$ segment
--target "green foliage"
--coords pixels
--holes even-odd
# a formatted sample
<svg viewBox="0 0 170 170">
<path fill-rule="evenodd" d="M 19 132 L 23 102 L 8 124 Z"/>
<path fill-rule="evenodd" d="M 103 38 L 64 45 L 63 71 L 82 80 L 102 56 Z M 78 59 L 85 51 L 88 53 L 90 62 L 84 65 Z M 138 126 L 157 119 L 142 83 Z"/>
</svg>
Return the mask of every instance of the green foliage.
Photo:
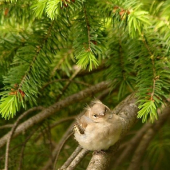
<svg viewBox="0 0 170 170">
<path fill-rule="evenodd" d="M 103 23 L 98 15 L 98 13 L 97 9 L 91 8 L 92 2 L 87 2 L 83 4 L 82 8 L 78 14 L 78 16 L 75 21 L 74 24 L 73 28 L 74 30 L 78 30 L 78 32 L 74 32 L 74 36 L 75 38 L 73 42 L 74 44 L 76 59 L 78 59 L 78 60 L 77 64 L 81 66 L 83 68 L 89 67 L 89 70 L 92 70 L 94 64 L 94 67 L 97 67 L 99 63 L 97 59 L 104 49 L 103 48 L 103 44 L 104 38 L 102 34 L 103 24 Z"/>
<path fill-rule="evenodd" d="M 116 35 L 117 29 L 112 29 L 113 33 L 109 36 L 113 38 L 108 42 L 109 50 L 107 55 L 110 56 L 110 57 L 107 63 L 108 67 L 107 71 L 106 69 L 106 74 L 111 83 L 111 86 L 113 89 L 119 86 L 118 99 L 120 99 L 126 95 L 130 91 L 128 90 L 129 88 L 132 92 L 134 88 L 135 76 L 135 75 L 133 71 L 134 65 L 130 55 L 132 54 L 134 50 L 131 47 L 131 41 L 134 41 L 128 36 L 127 32 L 125 32 L 121 29 L 119 29 L 119 33 L 117 34 Z M 127 41 L 128 37 L 130 39 Z M 114 67 L 111 66 L 115 65 L 114 66 Z"/>
<path fill-rule="evenodd" d="M 0 125 L 13 124 L 22 113 L 33 106 L 39 105 L 47 107 L 58 101 L 66 98 L 71 95 L 102 81 L 110 81 L 111 91 L 109 95 L 104 96 L 105 90 L 100 93 L 106 98 L 101 100 L 107 105 L 112 108 L 130 93 L 134 91 L 136 94 L 139 111 L 137 117 L 145 122 L 149 119 L 152 123 L 159 118 L 157 110 L 167 103 L 170 91 L 170 1 L 154 0 L 109 0 L 105 1 L 99 0 L 35 0 L 31 1 L 25 0 L 0 0 L 0 107 Z M 45 120 L 35 127 L 35 126 L 11 141 L 10 150 L 9 170 L 19 169 L 20 157 L 21 150 L 20 146 L 25 147 L 22 168 L 26 170 L 35 169 L 35 170 L 42 169 L 43 165 L 51 156 L 51 151 L 53 150 L 54 140 L 58 143 L 66 129 L 71 122 L 62 123 L 50 132 L 48 127 L 56 121 L 69 116 L 74 116 L 81 112 L 83 107 L 99 94 L 92 94 L 86 99 L 71 105 L 55 114 L 50 120 Z M 149 147 L 147 156 L 149 169 L 169 169 L 168 159 L 170 155 L 169 146 L 169 126 L 167 125 L 158 134 Z M 73 139 L 69 139 L 62 150 L 57 163 L 57 168 L 61 167 L 65 160 L 73 151 L 77 144 Z M 0 149 L 0 169 L 4 168 L 4 162 L 3 157 L 5 152 L 5 148 Z M 81 164 L 77 169 L 86 169 L 88 160 Z M 1 130 L 0 137 L 9 132 L 9 128 Z M 22 120 L 23 122 L 39 111 L 35 111 Z M 81 67 L 81 71 L 77 73 L 77 69 Z M 125 169 L 124 165 L 118 169 Z M 85 158 L 89 160 L 89 155 Z M 145 155 L 143 160 L 146 161 Z M 33 132 L 33 136 L 29 136 Z M 37 154 L 41 155 L 37 158 Z"/>
<path fill-rule="evenodd" d="M 170 141 L 169 124 L 167 123 L 157 134 L 154 139 L 150 144 L 147 150 L 147 157 L 150 161 L 153 168 L 156 167 L 158 168 L 156 169 L 161 169 L 162 167 L 160 166 L 164 165 L 164 169 L 169 169 L 169 162 L 168 158 L 170 154 Z"/>
<path fill-rule="evenodd" d="M 2 1 L 1 4 L 2 9 L 0 13 L 1 22 L 0 57 L 0 69 L 3 70 L 0 76 L 1 83 L 3 87 L 1 95 L 0 106 L 1 115 L 5 118 L 13 117 L 20 108 L 35 105 L 38 97 L 47 94 L 51 95 L 51 99 L 55 101 L 55 94 L 63 94 L 62 89 L 65 85 L 66 81 L 63 75 L 69 77 L 74 74 L 75 64 L 90 71 L 98 67 L 106 64 L 107 69 L 104 74 L 107 75 L 104 79 L 109 80 L 112 90 L 116 88 L 118 98 L 121 99 L 135 89 L 140 109 L 138 116 L 145 122 L 149 117 L 152 122 L 157 118 L 157 109 L 163 104 L 165 104 L 170 90 L 169 76 L 170 71 L 169 54 L 170 45 L 169 37 L 170 33 L 169 24 L 169 1 L 164 2 L 154 1 L 143 1 L 133 0 L 129 1 L 119 0 L 115 1 L 111 0 L 106 1 L 92 0 L 87 1 L 81 0 L 43 0 L 25 1 L 21 0 L 19 1 Z M 70 86 L 71 92 L 76 92 L 77 88 L 73 90 L 74 86 Z M 48 91 L 41 91 L 41 89 L 48 86 Z M 56 82 L 48 84 L 49 81 Z M 59 82 L 57 79 L 63 79 Z"/>
<path fill-rule="evenodd" d="M 157 113 L 157 109 L 155 105 L 154 101 L 150 100 L 151 101 L 145 100 L 140 100 L 140 104 L 139 109 L 141 109 L 138 113 L 138 118 L 142 118 L 142 122 L 145 122 L 148 118 L 148 114 L 150 114 L 150 118 L 151 122 L 154 122 L 155 119 L 158 119 Z"/>
<path fill-rule="evenodd" d="M 55 16 L 59 14 L 59 10 L 61 6 L 59 5 L 63 2 L 60 0 L 38 0 L 38 1 L 39 2 L 35 1 L 33 6 L 32 4 L 32 9 L 34 10 L 37 17 L 41 18 L 43 14 L 44 11 L 46 11 L 47 15 L 52 19 L 54 19 L 54 15 Z"/>
</svg>

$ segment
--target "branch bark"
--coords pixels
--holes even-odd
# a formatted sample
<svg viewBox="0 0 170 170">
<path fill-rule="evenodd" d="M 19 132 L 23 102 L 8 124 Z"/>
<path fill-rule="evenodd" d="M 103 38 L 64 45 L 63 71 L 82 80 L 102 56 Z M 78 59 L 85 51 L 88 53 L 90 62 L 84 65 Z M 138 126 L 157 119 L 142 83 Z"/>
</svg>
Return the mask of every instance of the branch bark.
<svg viewBox="0 0 170 170">
<path fill-rule="evenodd" d="M 65 99 L 58 102 L 57 102 L 51 106 L 45 109 L 36 115 L 30 118 L 26 121 L 19 125 L 15 131 L 15 133 L 13 134 L 13 138 L 14 137 L 20 134 L 34 125 L 39 123 L 45 119 L 53 114 L 69 105 L 80 101 L 81 100 L 85 99 L 87 97 L 92 96 L 96 93 L 105 89 L 108 87 L 108 82 L 102 82 L 98 84 L 86 89 L 79 92 L 70 96 Z M 4 146 L 6 143 L 10 135 L 10 132 L 9 132 L 0 139 L 0 148 Z"/>
<path fill-rule="evenodd" d="M 79 145 L 72 154 L 63 165 L 59 170 L 63 170 L 67 168 L 74 159 L 80 152 L 82 149 Z"/>
<path fill-rule="evenodd" d="M 74 169 L 79 163 L 82 159 L 82 158 L 86 157 L 85 156 L 89 151 L 85 149 L 82 149 L 79 153 L 71 163 L 68 167 L 68 168 L 65 169 L 68 170 L 74 170 Z"/>
</svg>

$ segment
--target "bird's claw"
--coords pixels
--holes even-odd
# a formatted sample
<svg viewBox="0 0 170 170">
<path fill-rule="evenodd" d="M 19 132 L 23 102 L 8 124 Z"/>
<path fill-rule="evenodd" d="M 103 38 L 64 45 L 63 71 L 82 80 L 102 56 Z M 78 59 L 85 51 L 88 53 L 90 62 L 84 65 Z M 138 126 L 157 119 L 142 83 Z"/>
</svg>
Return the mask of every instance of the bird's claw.
<svg viewBox="0 0 170 170">
<path fill-rule="evenodd" d="M 74 125 L 73 129 L 74 133 L 78 133 L 80 136 L 81 133 L 78 127 L 76 126 L 78 125 Z"/>
</svg>

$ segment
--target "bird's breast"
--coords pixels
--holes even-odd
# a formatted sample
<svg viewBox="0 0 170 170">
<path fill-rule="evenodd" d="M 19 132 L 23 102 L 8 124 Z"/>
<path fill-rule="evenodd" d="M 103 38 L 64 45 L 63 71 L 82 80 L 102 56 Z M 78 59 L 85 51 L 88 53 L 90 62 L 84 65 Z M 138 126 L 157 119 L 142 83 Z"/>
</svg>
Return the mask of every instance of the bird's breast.
<svg viewBox="0 0 170 170">
<path fill-rule="evenodd" d="M 119 139 L 120 133 L 121 131 L 117 125 L 115 127 L 113 124 L 106 122 L 104 123 L 94 123 L 88 124 L 88 125 L 85 130 L 85 133 L 83 134 L 79 134 L 75 133 L 75 138 L 83 148 L 90 150 L 105 150 L 109 148 L 112 145 Z"/>
</svg>

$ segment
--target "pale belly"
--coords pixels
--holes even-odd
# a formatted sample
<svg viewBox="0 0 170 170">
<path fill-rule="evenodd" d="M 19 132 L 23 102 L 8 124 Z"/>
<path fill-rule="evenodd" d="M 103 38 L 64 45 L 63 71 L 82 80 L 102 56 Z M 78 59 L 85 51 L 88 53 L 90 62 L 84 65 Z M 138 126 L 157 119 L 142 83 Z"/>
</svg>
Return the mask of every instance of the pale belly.
<svg viewBox="0 0 170 170">
<path fill-rule="evenodd" d="M 115 143 L 119 140 L 121 130 L 119 125 L 117 124 L 116 126 L 112 124 L 102 124 L 102 127 L 101 124 L 95 124 L 95 127 L 94 125 L 90 125 L 86 128 L 85 133 L 86 134 L 81 134 L 75 133 L 75 138 L 82 147 L 89 150 L 98 150 L 96 151 L 102 150 L 106 150 Z"/>
</svg>

